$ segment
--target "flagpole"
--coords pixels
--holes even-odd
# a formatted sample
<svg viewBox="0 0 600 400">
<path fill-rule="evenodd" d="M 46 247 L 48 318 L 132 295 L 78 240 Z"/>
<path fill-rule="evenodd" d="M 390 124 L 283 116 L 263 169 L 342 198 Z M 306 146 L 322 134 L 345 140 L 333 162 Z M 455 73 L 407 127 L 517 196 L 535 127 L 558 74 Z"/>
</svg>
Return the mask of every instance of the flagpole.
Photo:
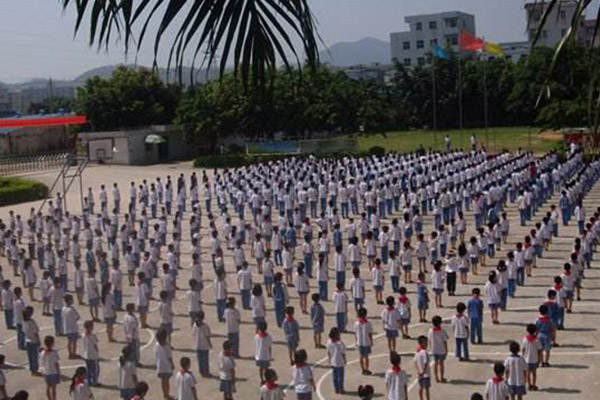
<svg viewBox="0 0 600 400">
<path fill-rule="evenodd" d="M 488 134 L 488 104 L 487 81 L 487 61 L 484 53 L 482 53 L 484 65 L 483 66 L 483 80 L 484 102 L 484 121 L 486 140 L 486 146 L 489 147 Z"/>
<path fill-rule="evenodd" d="M 435 73 L 436 60 L 435 62 L 436 57 L 432 54 L 432 87 L 433 109 L 433 120 L 434 142 L 434 148 L 438 147 L 437 146 L 437 104 L 436 83 L 436 71 Z"/>
<path fill-rule="evenodd" d="M 458 85 L 459 107 L 459 130 L 463 131 L 463 100 L 462 67 L 462 52 L 459 48 L 458 65 Z M 461 145 L 461 149 L 463 146 L 463 135 L 461 131 L 460 137 Z"/>
</svg>

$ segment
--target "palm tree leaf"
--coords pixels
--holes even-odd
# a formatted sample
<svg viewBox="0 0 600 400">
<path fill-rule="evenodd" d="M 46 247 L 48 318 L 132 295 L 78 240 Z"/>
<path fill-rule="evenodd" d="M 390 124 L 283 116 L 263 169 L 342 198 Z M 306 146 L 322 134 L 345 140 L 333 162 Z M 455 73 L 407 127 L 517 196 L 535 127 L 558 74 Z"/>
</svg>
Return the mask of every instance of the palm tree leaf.
<svg viewBox="0 0 600 400">
<path fill-rule="evenodd" d="M 535 0 L 532 6 L 534 9 L 539 8 L 544 10 L 533 41 L 531 45 L 531 51 L 535 47 L 540 37 L 544 27 L 552 11 L 562 0 L 548 0 L 550 1 L 542 0 Z M 531 21 L 529 18 L 528 23 L 528 28 Z M 530 18 L 532 17 L 534 13 L 530 13 Z"/>
<path fill-rule="evenodd" d="M 280 61 L 288 67 L 291 55 L 300 66 L 299 47 L 303 47 L 303 55 L 312 68 L 318 63 L 318 51 L 317 40 L 321 40 L 316 31 L 315 21 L 307 0 L 104 0 L 59 0 L 64 10 L 73 7 L 76 11 L 75 33 L 79 32 L 84 17 L 89 16 L 90 20 L 89 43 L 109 47 L 113 30 L 124 37 L 124 46 L 127 53 L 131 41 L 136 41 L 138 53 L 146 37 L 147 29 L 156 18 L 161 18 L 154 39 L 154 61 L 157 63 L 165 32 L 177 25 L 175 38 L 170 43 L 168 67 L 173 63 L 178 69 L 182 66 L 191 41 L 195 41 L 192 62 L 193 66 L 201 50 L 205 49 L 204 62 L 209 69 L 220 55 L 219 69 L 221 76 L 225 73 L 228 61 L 233 60 L 235 71 L 241 70 L 243 80 L 247 83 L 252 69 L 254 80 L 264 82 Z M 141 24 L 140 34 L 134 38 L 132 33 L 137 24 Z"/>
</svg>

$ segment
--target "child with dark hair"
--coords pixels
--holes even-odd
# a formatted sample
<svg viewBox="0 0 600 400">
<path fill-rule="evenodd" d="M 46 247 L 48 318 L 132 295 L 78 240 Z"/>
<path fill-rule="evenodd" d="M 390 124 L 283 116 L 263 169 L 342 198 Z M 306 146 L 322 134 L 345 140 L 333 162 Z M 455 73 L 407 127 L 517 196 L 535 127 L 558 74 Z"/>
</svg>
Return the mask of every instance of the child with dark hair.
<svg viewBox="0 0 600 400">
<path fill-rule="evenodd" d="M 69 395 L 73 397 L 74 400 L 86 400 L 93 399 L 93 396 L 87 383 L 86 384 L 86 379 L 87 371 L 85 367 L 78 367 L 75 372 L 71 380 L 69 391 Z"/>
<path fill-rule="evenodd" d="M 510 355 L 504 362 L 504 366 L 506 370 L 507 382 L 511 391 L 511 398 L 514 400 L 521 400 L 526 393 L 527 362 L 519 354 L 521 349 L 519 344 L 513 340 L 509 345 Z"/>
<path fill-rule="evenodd" d="M 448 346 L 447 342 L 449 337 L 445 330 L 442 327 L 442 319 L 439 315 L 432 318 L 432 328 L 429 330 L 428 335 L 429 346 L 434 357 L 434 371 L 436 382 L 440 382 L 445 383 L 446 381 L 444 374 L 444 364 L 448 351 Z"/>
<path fill-rule="evenodd" d="M 556 334 L 556 329 L 554 324 L 548 315 L 548 307 L 542 304 L 539 308 L 539 315 L 536 322 L 537 338 L 539 341 L 542 352 L 542 358 L 541 367 L 550 367 L 549 361 L 552 344 L 555 340 Z"/>
<path fill-rule="evenodd" d="M 275 370 L 269 368 L 265 372 L 265 380 L 264 384 L 260 387 L 260 400 L 285 400 L 285 394 L 282 387 L 279 385 L 277 383 L 278 376 Z"/>
<path fill-rule="evenodd" d="M 356 340 L 356 345 L 358 349 L 360 357 L 360 364 L 363 375 L 371 375 L 372 373 L 369 369 L 369 356 L 373 342 L 373 330 L 371 322 L 367 320 L 367 310 L 364 308 L 360 308 L 357 313 L 358 318 L 354 325 L 354 328 Z"/>
<path fill-rule="evenodd" d="M 408 377 L 406 372 L 401 369 L 401 356 L 395 352 L 390 352 L 390 363 L 391 365 L 385 373 L 385 379 L 387 398 L 389 400 L 406 400 L 408 397 L 408 391 L 407 387 L 408 383 Z"/>
<path fill-rule="evenodd" d="M 292 368 L 292 376 L 293 384 L 298 400 L 312 400 L 312 393 L 315 388 L 315 383 L 311 368 L 307 364 L 307 353 L 303 348 L 294 352 L 294 364 Z"/>
<path fill-rule="evenodd" d="M 511 393 L 508 384 L 504 381 L 503 377 L 505 372 L 505 368 L 503 364 L 498 362 L 493 365 L 494 376 L 487 381 L 485 391 L 485 395 L 487 400 L 506 400 L 510 397 Z"/>
<path fill-rule="evenodd" d="M 135 389 L 137 385 L 137 371 L 132 346 L 128 345 L 121 350 L 121 355 L 118 360 L 119 372 L 119 387 L 121 400 L 129 400 L 135 396 Z"/>
<path fill-rule="evenodd" d="M 313 293 L 311 297 L 313 304 L 310 310 L 311 322 L 313 330 L 313 335 L 315 347 L 318 349 L 326 347 L 322 345 L 322 333 L 324 332 L 325 314 L 325 310 L 320 301 L 321 299 L 318 293 Z"/>
<path fill-rule="evenodd" d="M 468 342 L 469 336 L 469 322 L 464 314 L 467 307 L 463 302 L 459 302 L 456 307 L 457 312 L 452 318 L 452 323 L 456 344 L 455 356 L 461 361 L 468 360 L 469 358 Z"/>
<path fill-rule="evenodd" d="M 344 394 L 344 376 L 346 361 L 346 346 L 341 340 L 340 331 L 336 328 L 331 328 L 329 335 L 329 340 L 327 346 L 327 352 L 330 365 L 332 368 L 333 383 L 336 394 Z"/>
<path fill-rule="evenodd" d="M 541 356 L 541 347 L 536 335 L 537 329 L 535 324 L 527 324 L 527 333 L 524 338 L 521 345 L 524 359 L 527 364 L 527 373 L 526 373 L 528 389 L 535 392 L 537 389 L 536 383 L 537 379 L 537 370 Z"/>
<path fill-rule="evenodd" d="M 431 384 L 429 355 L 427 351 L 428 339 L 427 337 L 422 335 L 418 337 L 417 342 L 418 344 L 416 353 L 413 360 L 416 368 L 419 387 L 419 396 L 420 400 L 430 400 L 430 388 Z"/>
<path fill-rule="evenodd" d="M 230 400 L 233 398 L 233 394 L 235 390 L 235 360 L 233 354 L 232 344 L 226 340 L 222 346 L 222 352 L 219 361 L 219 376 L 220 382 L 219 389 L 223 394 L 223 400 Z"/>
<path fill-rule="evenodd" d="M 294 307 L 288 306 L 286 309 L 286 317 L 283 323 L 282 328 L 286 338 L 286 341 L 290 362 L 292 366 L 294 363 L 294 353 L 299 345 L 300 339 L 299 325 L 294 316 Z"/>
</svg>

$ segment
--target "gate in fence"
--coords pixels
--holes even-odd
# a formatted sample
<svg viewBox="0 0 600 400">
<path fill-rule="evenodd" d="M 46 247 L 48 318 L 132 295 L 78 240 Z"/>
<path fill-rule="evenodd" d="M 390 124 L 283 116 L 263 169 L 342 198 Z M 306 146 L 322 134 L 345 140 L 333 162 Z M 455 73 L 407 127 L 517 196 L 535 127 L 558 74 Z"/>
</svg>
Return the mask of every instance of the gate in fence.
<svg viewBox="0 0 600 400">
<path fill-rule="evenodd" d="M 15 175 L 25 173 L 62 168 L 70 154 L 63 152 L 56 152 L 54 153 L 49 153 L 30 155 L 6 156 L 0 157 L 0 175 L 4 176 Z"/>
</svg>

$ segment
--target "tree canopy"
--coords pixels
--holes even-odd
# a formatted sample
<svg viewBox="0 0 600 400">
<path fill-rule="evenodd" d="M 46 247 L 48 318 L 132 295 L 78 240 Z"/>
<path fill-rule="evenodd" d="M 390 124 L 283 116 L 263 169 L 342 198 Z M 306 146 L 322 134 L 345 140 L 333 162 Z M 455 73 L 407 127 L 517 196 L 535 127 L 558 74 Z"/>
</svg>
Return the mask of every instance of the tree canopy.
<svg viewBox="0 0 600 400">
<path fill-rule="evenodd" d="M 170 124 L 174 118 L 180 95 L 180 89 L 176 86 L 166 86 L 152 70 L 142 68 L 136 69 L 127 68 L 122 66 L 117 68 L 110 79 L 103 79 L 99 77 L 90 78 L 77 92 L 76 111 L 86 115 L 93 130 L 106 130 L 146 126 L 157 124 Z"/>
</svg>

